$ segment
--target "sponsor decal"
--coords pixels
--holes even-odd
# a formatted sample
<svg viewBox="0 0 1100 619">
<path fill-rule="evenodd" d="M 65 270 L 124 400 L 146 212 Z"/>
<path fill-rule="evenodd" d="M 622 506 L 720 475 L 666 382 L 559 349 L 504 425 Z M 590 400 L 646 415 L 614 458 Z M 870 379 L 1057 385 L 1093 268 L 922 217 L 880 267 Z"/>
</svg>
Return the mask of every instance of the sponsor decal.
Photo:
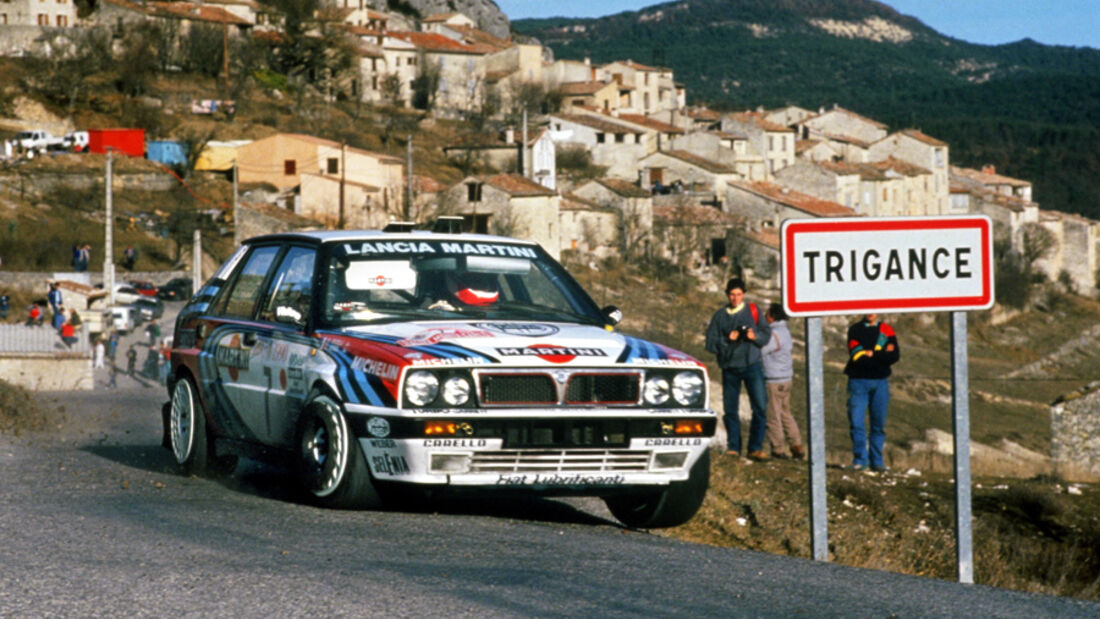
<svg viewBox="0 0 1100 619">
<path fill-rule="evenodd" d="M 427 359 L 413 359 L 411 365 L 420 367 L 425 366 L 438 366 L 461 365 L 466 365 L 470 364 L 474 365 L 485 364 L 489 362 L 483 358 L 429 358 Z"/>
<path fill-rule="evenodd" d="M 395 365 L 377 360 L 360 357 L 356 357 L 351 363 L 351 367 L 356 370 L 371 374 L 387 380 L 396 380 L 399 372 L 399 367 Z"/>
<path fill-rule="evenodd" d="M 423 443 L 424 447 L 468 448 L 483 447 L 487 445 L 486 439 L 425 439 Z"/>
<path fill-rule="evenodd" d="M 303 392 L 305 383 L 304 378 L 304 374 L 301 368 L 297 367 L 288 367 L 286 370 L 287 383 L 286 388 L 289 392 Z"/>
<path fill-rule="evenodd" d="M 392 439 L 369 439 L 368 444 L 373 448 L 396 448 L 396 442 Z"/>
<path fill-rule="evenodd" d="M 497 352 L 503 356 L 535 356 L 552 363 L 567 363 L 578 357 L 605 357 L 606 353 L 602 349 L 583 347 L 565 347 L 552 344 L 535 344 L 524 347 L 512 347 L 496 348 Z"/>
<path fill-rule="evenodd" d="M 530 323 L 510 322 L 508 323 L 474 323 L 475 327 L 514 336 L 533 337 L 545 337 L 559 333 L 559 328 L 553 325 L 536 323 Z"/>
<path fill-rule="evenodd" d="M 390 433 L 391 430 L 389 422 L 385 419 L 381 417 L 371 417 L 367 422 L 366 427 L 367 431 L 373 436 L 381 438 L 387 437 Z"/>
<path fill-rule="evenodd" d="M 226 367 L 230 369 L 230 373 L 233 380 L 237 380 L 237 372 L 234 370 L 248 370 L 250 366 L 251 349 L 240 347 L 240 339 L 239 335 L 233 335 L 229 345 L 218 345 L 215 350 L 215 363 L 220 366 Z"/>
<path fill-rule="evenodd" d="M 404 456 L 383 453 L 370 456 L 371 460 L 371 468 L 377 473 L 383 473 L 391 475 L 403 475 L 409 473 L 409 467 Z"/>
<path fill-rule="evenodd" d="M 481 329 L 474 329 L 455 327 L 442 327 L 423 330 L 406 339 L 397 340 L 396 344 L 407 347 L 432 345 L 444 340 L 481 337 L 495 338 L 494 333 Z"/>
<path fill-rule="evenodd" d="M 341 246 L 339 253 L 348 256 L 373 256 L 423 254 L 449 254 L 514 257 L 536 259 L 538 255 L 537 251 L 531 247 L 489 243 L 401 241 L 375 241 L 377 242 L 346 243 Z"/>
<path fill-rule="evenodd" d="M 624 475 L 556 474 L 557 473 L 545 474 L 533 474 L 499 475 L 496 485 L 510 486 L 521 485 L 585 486 L 592 485 L 606 486 L 611 485 L 622 485 L 625 481 Z"/>
<path fill-rule="evenodd" d="M 629 363 L 636 364 L 643 364 L 649 366 L 693 367 L 696 368 L 700 365 L 696 360 L 690 358 L 648 359 L 637 357 L 629 360 Z"/>
<path fill-rule="evenodd" d="M 697 446 L 702 444 L 702 438 L 695 437 L 697 438 L 656 438 L 646 439 L 644 443 L 645 446 Z"/>
</svg>

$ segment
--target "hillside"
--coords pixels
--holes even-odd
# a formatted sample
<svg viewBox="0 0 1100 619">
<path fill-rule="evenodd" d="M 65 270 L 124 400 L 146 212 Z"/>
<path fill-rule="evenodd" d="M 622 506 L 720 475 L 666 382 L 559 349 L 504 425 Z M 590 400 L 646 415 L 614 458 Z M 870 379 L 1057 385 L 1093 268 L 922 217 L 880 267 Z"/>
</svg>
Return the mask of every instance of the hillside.
<svg viewBox="0 0 1100 619">
<path fill-rule="evenodd" d="M 1033 181 L 1041 207 L 1100 218 L 1100 157 L 1096 148 L 1100 133 L 1100 49 L 1044 46 L 1029 40 L 998 46 L 975 45 L 947 37 L 883 4 L 869 0 L 686 0 L 595 19 L 531 19 L 514 21 L 512 27 L 517 34 L 536 38 L 562 59 L 591 59 L 595 64 L 629 58 L 641 63 L 669 67 L 686 87 L 690 103 L 732 110 L 795 104 L 813 110 L 835 103 L 890 125 L 894 129 L 916 127 L 950 143 L 952 163 L 973 168 L 992 162 L 1004 174 Z"/>
</svg>

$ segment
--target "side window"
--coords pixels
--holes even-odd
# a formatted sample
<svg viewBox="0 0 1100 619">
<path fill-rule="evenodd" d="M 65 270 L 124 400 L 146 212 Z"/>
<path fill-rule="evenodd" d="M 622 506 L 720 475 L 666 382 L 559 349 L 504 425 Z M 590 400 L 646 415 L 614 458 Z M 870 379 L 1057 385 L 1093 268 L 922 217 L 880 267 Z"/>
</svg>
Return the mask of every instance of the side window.
<svg viewBox="0 0 1100 619">
<path fill-rule="evenodd" d="M 259 247 L 251 253 L 236 279 L 232 289 L 226 297 L 220 313 L 224 315 L 251 318 L 253 309 L 259 296 L 261 285 L 274 260 L 280 248 L 276 246 Z"/>
<path fill-rule="evenodd" d="M 277 269 L 265 297 L 265 301 L 259 319 L 266 321 L 284 320 L 289 319 L 294 322 L 303 322 L 309 314 L 316 251 L 311 248 L 291 247 L 285 255 Z"/>
</svg>

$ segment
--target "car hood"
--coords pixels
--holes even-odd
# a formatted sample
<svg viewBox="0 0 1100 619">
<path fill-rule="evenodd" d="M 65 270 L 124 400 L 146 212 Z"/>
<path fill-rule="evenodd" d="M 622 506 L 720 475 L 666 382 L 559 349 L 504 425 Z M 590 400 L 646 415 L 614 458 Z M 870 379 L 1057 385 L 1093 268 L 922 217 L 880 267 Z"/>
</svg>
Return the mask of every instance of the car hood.
<svg viewBox="0 0 1100 619">
<path fill-rule="evenodd" d="M 370 357 L 384 351 L 385 356 L 401 365 L 495 365 L 517 367 L 583 366 L 592 367 L 610 367 L 630 364 L 702 366 L 700 362 L 689 355 L 668 347 L 600 327 L 568 323 L 500 321 L 413 322 L 358 326 L 320 334 L 327 339 L 335 340 L 351 354 Z"/>
</svg>

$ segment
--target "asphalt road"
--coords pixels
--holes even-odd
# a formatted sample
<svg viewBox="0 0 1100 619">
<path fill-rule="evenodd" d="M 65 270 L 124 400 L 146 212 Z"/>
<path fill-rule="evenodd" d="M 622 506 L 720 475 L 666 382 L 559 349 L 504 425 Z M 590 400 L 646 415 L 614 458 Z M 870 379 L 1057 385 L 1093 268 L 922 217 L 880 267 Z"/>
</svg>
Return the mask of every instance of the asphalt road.
<svg viewBox="0 0 1100 619">
<path fill-rule="evenodd" d="M 100 375 L 94 392 L 45 394 L 43 398 L 59 418 L 48 435 L 0 438 L 0 617 L 204 616 L 209 617 L 386 616 L 783 616 L 1100 617 L 1100 604 L 846 567 L 744 551 L 688 544 L 617 526 L 597 502 L 551 500 L 451 502 L 423 511 L 350 512 L 320 509 L 298 502 L 281 470 L 244 460 L 232 477 L 217 480 L 178 476 L 160 441 L 159 407 L 167 397 L 161 386 L 120 376 L 118 390 L 104 390 L 106 375 Z"/>
</svg>

